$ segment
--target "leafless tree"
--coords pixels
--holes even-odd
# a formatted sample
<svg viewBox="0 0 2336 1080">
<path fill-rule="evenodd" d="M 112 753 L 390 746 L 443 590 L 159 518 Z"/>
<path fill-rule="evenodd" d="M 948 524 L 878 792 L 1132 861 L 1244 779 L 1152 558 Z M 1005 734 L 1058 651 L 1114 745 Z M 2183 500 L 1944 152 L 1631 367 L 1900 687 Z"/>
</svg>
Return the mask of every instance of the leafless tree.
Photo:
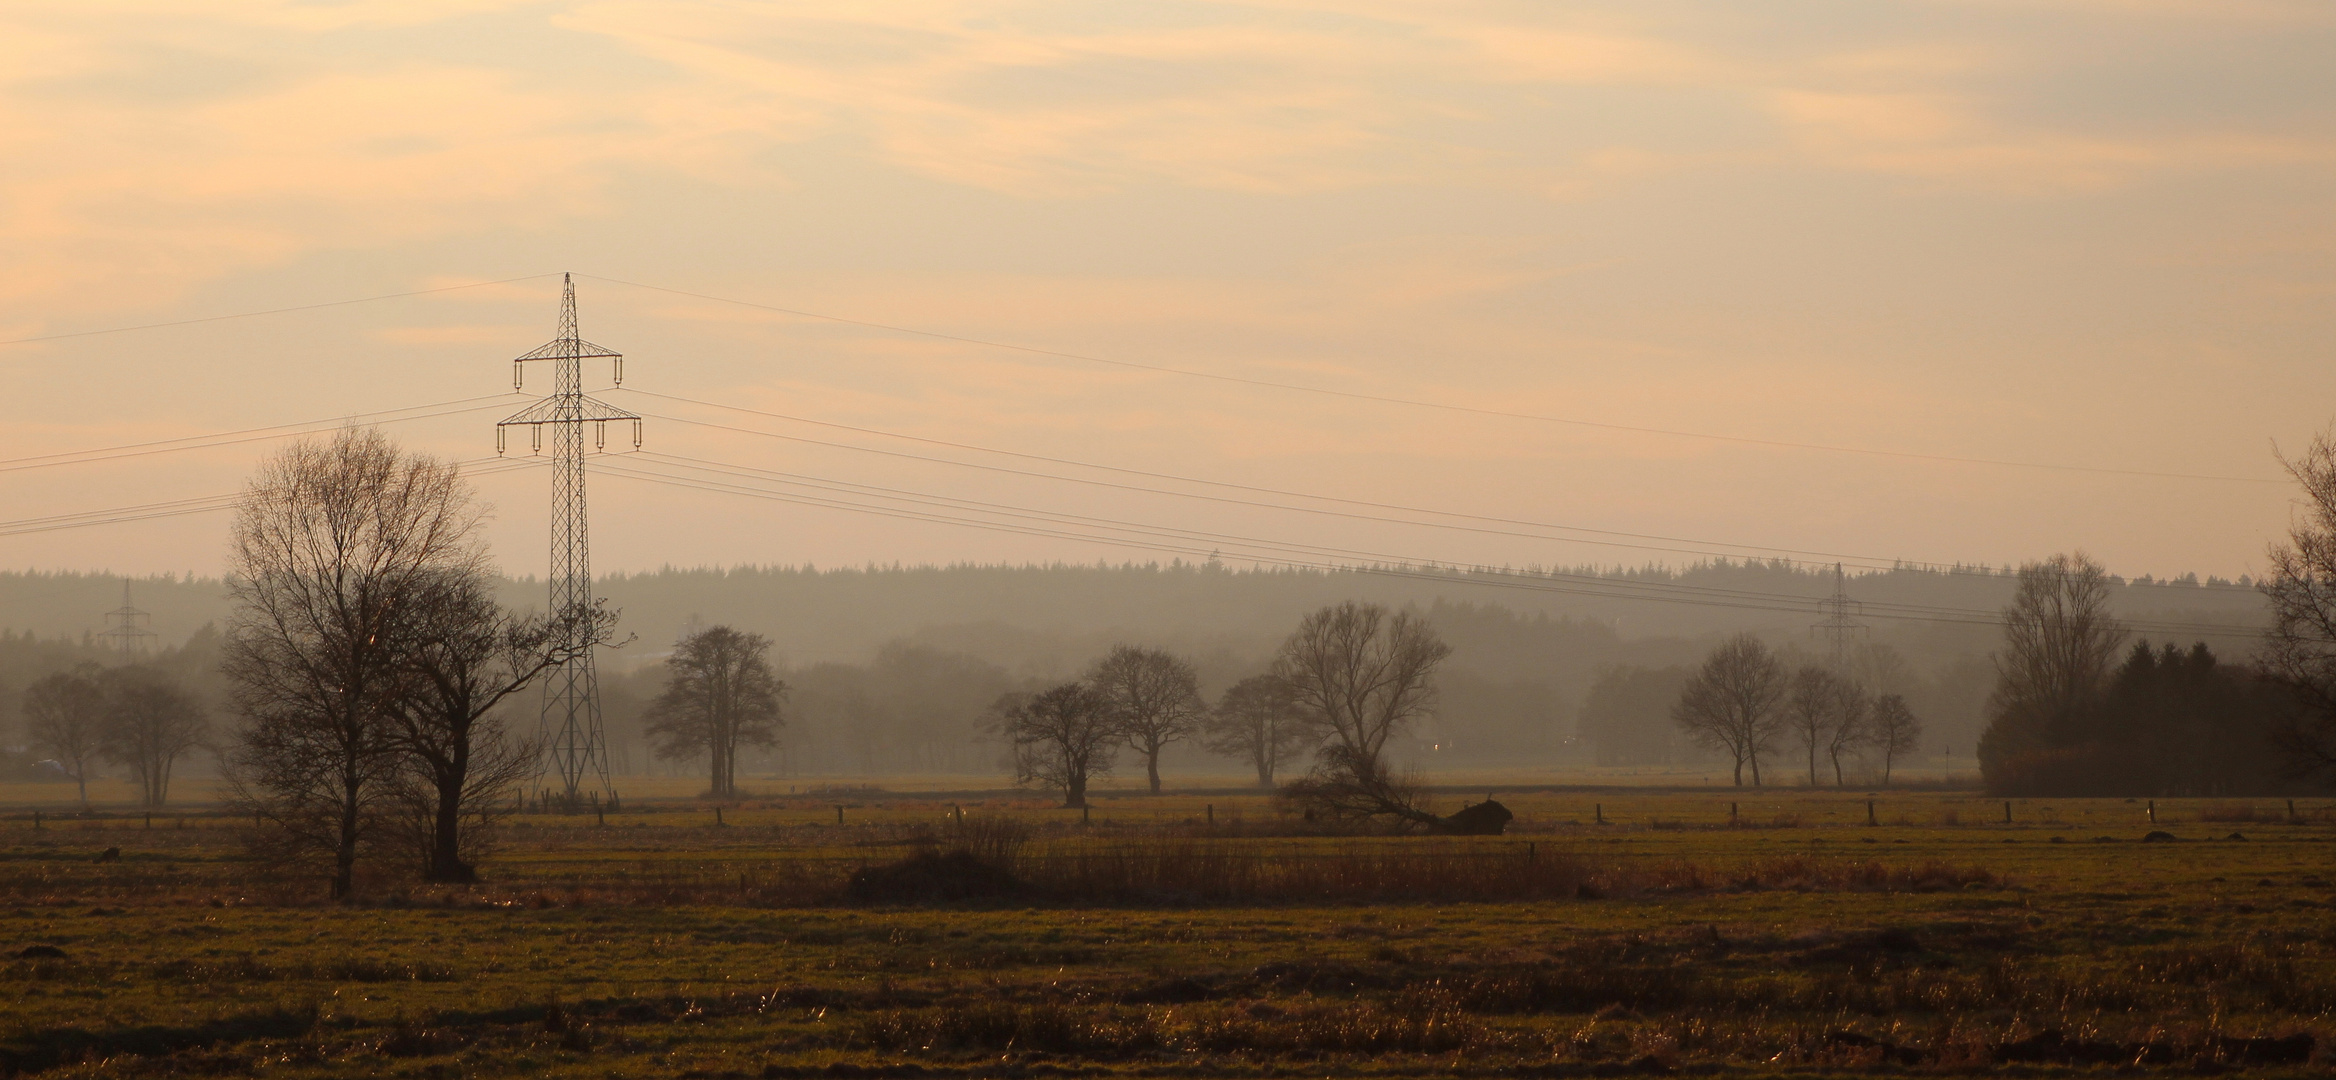
<svg viewBox="0 0 2336 1080">
<path fill-rule="evenodd" d="M 1843 757 L 1852 755 L 1872 741 L 1872 698 L 1855 682 L 1846 678 L 1835 678 L 1830 705 L 1831 718 L 1826 728 L 1825 753 L 1833 768 L 1837 786 L 1846 786 Z"/>
<path fill-rule="evenodd" d="M 1317 731 L 1298 706 L 1293 688 L 1277 676 L 1269 673 L 1246 678 L 1228 688 L 1203 726 L 1204 746 L 1212 752 L 1246 760 L 1256 769 L 1260 787 L 1271 789 L 1280 767 L 1293 761 L 1317 738 Z"/>
<path fill-rule="evenodd" d="M 787 689 L 766 658 L 771 644 L 767 637 L 717 624 L 684 637 L 667 660 L 668 683 L 649 709 L 643 732 L 658 742 L 657 755 L 670 760 L 707 755 L 711 780 L 709 794 L 717 798 L 735 797 L 738 749 L 746 745 L 768 746 L 775 742 Z"/>
<path fill-rule="evenodd" d="M 1084 808 L 1089 780 L 1110 774 L 1116 763 L 1116 750 L 1124 739 L 1107 699 L 1084 682 L 1071 682 L 1032 694 L 1015 692 L 1001 696 L 991 708 L 992 723 L 1011 745 L 1016 783 L 1038 783 L 1063 792 L 1065 808 Z"/>
<path fill-rule="evenodd" d="M 1280 648 L 1273 672 L 1288 684 L 1300 708 L 1323 729 L 1328 744 L 1341 748 L 1340 759 L 1358 765 L 1377 765 L 1390 738 L 1432 711 L 1436 698 L 1434 673 L 1451 651 L 1425 620 L 1410 612 L 1392 614 L 1380 605 L 1349 601 L 1308 614 Z"/>
<path fill-rule="evenodd" d="M 389 744 L 405 766 L 397 790 L 408 837 L 421 858 L 425 880 L 458 884 L 478 880 L 473 863 L 523 784 L 536 773 L 541 751 L 538 741 L 509 731 L 499 706 L 571 657 L 579 640 L 605 643 L 612 620 L 598 608 L 565 617 L 591 620 L 581 633 L 554 617 L 513 615 L 496 604 L 489 578 L 457 570 L 430 579 L 405 608 L 398 634 L 407 644 L 399 658 L 400 691 L 391 698 Z"/>
<path fill-rule="evenodd" d="M 264 464 L 239 504 L 232 532 L 229 590 L 238 605 L 224 646 L 223 669 L 231 682 L 234 706 L 246 721 L 226 764 L 236 801 L 263 823 L 255 842 L 278 859 L 321 858 L 329 862 L 332 897 L 351 895 L 357 861 L 384 818 L 400 767 L 391 716 L 404 687 L 409 608 L 431 583 L 451 574 L 484 573 L 485 557 L 477 538 L 480 515 L 455 465 L 404 453 L 374 429 L 345 429 L 327 441 L 295 443 Z"/>
<path fill-rule="evenodd" d="M 1896 694 L 1885 694 L 1873 701 L 1869 724 L 1869 744 L 1882 753 L 1883 783 L 1888 785 L 1895 759 L 1918 750 L 1923 730 L 1922 724 L 1907 705 L 1903 697 Z"/>
<path fill-rule="evenodd" d="M 84 808 L 88 805 L 87 782 L 89 767 L 102 756 L 105 712 L 104 694 L 99 682 L 102 668 L 85 662 L 71 670 L 47 675 L 27 686 L 22 702 L 28 740 L 33 746 L 53 755 L 70 770 Z"/>
<path fill-rule="evenodd" d="M 1285 790 L 1286 799 L 1339 817 L 1382 816 L 1430 826 L 1440 820 L 1420 806 L 1418 785 L 1395 774 L 1385 758 L 1386 742 L 1417 720 L 1431 714 L 1436 699 L 1435 672 L 1451 651 L 1425 620 L 1410 612 L 1392 613 L 1382 606 L 1350 601 L 1310 613 L 1282 645 L 1272 671 L 1289 687 L 1296 703 L 1323 736 L 1312 775 Z"/>
<path fill-rule="evenodd" d="M 106 757 L 130 769 L 140 789 L 141 804 L 149 809 L 165 806 L 171 774 L 179 758 L 202 745 L 208 730 L 208 719 L 201 703 L 166 674 L 146 667 L 132 666 L 109 669 L 101 681 L 104 691 Z"/>
<path fill-rule="evenodd" d="M 2290 689 L 2301 709 L 2279 734 L 2293 770 L 2300 775 L 2336 773 L 2336 442 L 2327 432 L 2316 437 L 2301 456 L 2281 461 L 2302 490 L 2304 507 L 2290 525 L 2288 541 L 2269 548 L 2269 571 L 2258 586 L 2270 602 L 2273 618 L 2261 650 L 2261 664 L 2266 676 Z"/>
<path fill-rule="evenodd" d="M 1704 747 L 1730 754 L 1734 763 L 1734 785 L 1742 787 L 1745 767 L 1751 766 L 1753 786 L 1761 785 L 1760 755 L 1769 749 L 1783 723 L 1779 708 L 1789 682 L 1784 666 L 1756 636 L 1742 632 L 1716 648 L 1684 688 L 1673 713 L 1674 720 L 1688 736 Z"/>
<path fill-rule="evenodd" d="M 1792 674 L 1781 710 L 1782 726 L 1806 751 L 1809 785 L 1818 785 L 1818 762 L 1821 755 L 1831 760 L 1838 785 L 1843 783 L 1842 759 L 1864 741 L 1866 701 L 1856 683 L 1821 666 L 1805 665 Z"/>
<path fill-rule="evenodd" d="M 1084 680 L 1103 697 L 1124 740 L 1144 758 L 1150 791 L 1160 792 L 1159 757 L 1166 746 L 1194 734 L 1207 714 L 1207 704 L 1199 692 L 1197 676 L 1189 663 L 1163 650 L 1123 645 L 1118 645 L 1088 671 Z"/>
<path fill-rule="evenodd" d="M 2081 553 L 2059 555 L 2021 567 L 2013 603 L 2004 610 L 2005 647 L 1996 654 L 1997 681 L 1988 703 L 1990 722 L 1979 743 L 1982 771 L 1997 772 L 2014 759 L 2039 748 L 2066 742 L 2065 734 L 2105 684 L 2126 633 L 2109 612 L 2109 580 L 2103 566 Z"/>
</svg>

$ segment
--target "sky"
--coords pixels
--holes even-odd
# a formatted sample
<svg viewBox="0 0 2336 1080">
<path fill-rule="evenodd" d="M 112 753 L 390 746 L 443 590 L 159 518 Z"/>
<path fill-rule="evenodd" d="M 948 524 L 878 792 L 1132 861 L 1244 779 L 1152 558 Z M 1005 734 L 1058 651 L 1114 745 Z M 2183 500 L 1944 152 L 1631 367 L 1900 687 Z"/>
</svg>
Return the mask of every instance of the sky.
<svg viewBox="0 0 2336 1080">
<path fill-rule="evenodd" d="M 2278 461 L 2336 416 L 2336 6 L 2255 0 L 1626 3 L 1052 3 L 391 0 L 87 3 L 0 7 L 0 493 L 0 567 L 216 574 L 225 563 L 226 501 L 286 432 L 375 419 L 410 448 L 474 464 L 505 570 L 543 573 L 550 480 L 521 437 L 497 464 L 492 422 L 523 407 L 508 360 L 553 336 L 563 272 L 574 272 L 584 336 L 627 354 L 623 388 L 586 372 L 603 401 L 645 415 L 641 454 L 621 424 L 589 467 L 595 567 L 1189 559 L 1551 565 L 1685 563 L 1716 555 L 2003 565 L 2082 548 L 2125 575 L 2257 573 L 2294 507 Z M 86 452 L 186 438 L 127 457 Z"/>
</svg>

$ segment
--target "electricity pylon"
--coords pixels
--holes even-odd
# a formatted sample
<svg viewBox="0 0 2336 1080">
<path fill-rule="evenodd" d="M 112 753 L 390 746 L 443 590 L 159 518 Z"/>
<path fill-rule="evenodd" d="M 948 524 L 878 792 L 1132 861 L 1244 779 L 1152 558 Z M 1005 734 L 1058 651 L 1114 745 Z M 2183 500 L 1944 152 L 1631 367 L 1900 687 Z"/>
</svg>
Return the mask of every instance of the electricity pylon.
<svg viewBox="0 0 2336 1080">
<path fill-rule="evenodd" d="M 1845 573 L 1840 563 L 1836 564 L 1836 587 L 1830 599 L 1819 601 L 1818 608 L 1826 615 L 1823 620 L 1812 626 L 1812 633 L 1830 639 L 1833 669 L 1837 675 L 1848 676 L 1848 655 L 1850 639 L 1868 632 L 1868 626 L 1856 619 L 1855 615 L 1862 612 L 1862 605 L 1847 598 Z"/>
<path fill-rule="evenodd" d="M 572 276 L 565 275 L 558 338 L 514 360 L 514 390 L 522 390 L 526 362 L 550 361 L 554 371 L 553 393 L 496 425 L 497 454 L 506 450 L 506 428 L 528 425 L 534 453 L 543 453 L 546 429 L 550 431 L 554 469 L 549 578 L 551 616 L 575 635 L 567 661 L 549 676 L 540 719 L 550 768 L 560 774 L 563 796 L 571 805 L 584 797 L 587 780 L 598 782 L 594 796 L 613 796 L 592 646 L 597 627 L 589 566 L 584 443 L 586 423 L 593 424 L 594 449 L 605 450 L 607 421 L 631 420 L 635 449 L 641 445 L 641 417 L 583 394 L 582 360 L 611 359 L 615 382 L 622 384 L 622 355 L 579 336 Z"/>
<path fill-rule="evenodd" d="M 109 645 L 126 655 L 141 655 L 150 650 L 158 635 L 150 629 L 151 615 L 134 607 L 132 603 L 130 582 L 125 579 L 122 608 L 103 614 L 108 626 L 97 636 Z"/>
</svg>

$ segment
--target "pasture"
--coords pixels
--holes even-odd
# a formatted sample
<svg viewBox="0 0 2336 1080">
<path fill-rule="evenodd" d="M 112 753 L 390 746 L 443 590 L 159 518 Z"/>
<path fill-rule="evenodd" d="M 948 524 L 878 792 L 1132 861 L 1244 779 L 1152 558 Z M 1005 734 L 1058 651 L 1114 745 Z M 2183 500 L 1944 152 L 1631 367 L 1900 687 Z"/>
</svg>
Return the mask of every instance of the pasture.
<svg viewBox="0 0 2336 1080">
<path fill-rule="evenodd" d="M 2310 800 L 2013 800 L 1948 790 L 1874 792 L 1855 789 L 1490 789 L 1519 816 L 1507 836 L 1472 838 L 1331 834 L 1234 788 L 1152 795 L 1112 791 L 1084 818 L 1035 796 L 928 784 L 750 798 L 717 807 L 669 791 L 631 797 L 617 814 L 515 816 L 479 887 L 425 887 L 376 871 L 357 904 L 325 904 L 317 881 L 246 859 L 234 820 L 206 813 L 30 815 L 31 792 L 0 789 L 1 1074 L 59 1076 L 998 1076 L 1601 1075 L 1718 1071 L 1764 1075 L 2243 1070 L 2249 1075 L 2325 1075 L 2336 1025 L 2336 806 Z M 921 859 L 927 874 L 888 894 L 867 871 Z M 959 848 L 1012 881 L 950 878 Z"/>
</svg>

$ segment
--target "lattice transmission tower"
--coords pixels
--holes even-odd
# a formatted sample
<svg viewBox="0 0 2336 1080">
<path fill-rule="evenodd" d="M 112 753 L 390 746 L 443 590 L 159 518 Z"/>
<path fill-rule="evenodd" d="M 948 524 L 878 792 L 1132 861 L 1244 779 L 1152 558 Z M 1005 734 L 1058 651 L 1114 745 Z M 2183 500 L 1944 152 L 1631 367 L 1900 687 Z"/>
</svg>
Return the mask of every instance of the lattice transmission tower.
<svg viewBox="0 0 2336 1080">
<path fill-rule="evenodd" d="M 151 628 L 151 615 L 133 606 L 130 581 L 123 581 L 123 602 L 121 608 L 104 613 L 107 627 L 96 636 L 125 655 L 143 655 L 154 646 L 158 636 Z"/>
<path fill-rule="evenodd" d="M 589 557 L 585 462 L 585 425 L 593 426 L 593 449 L 606 449 L 606 424 L 613 420 L 631 420 L 634 448 L 641 446 L 641 416 L 589 397 L 583 391 L 583 361 L 605 359 L 612 361 L 614 382 L 622 384 L 622 354 L 580 338 L 572 277 L 565 274 L 558 337 L 514 360 L 514 390 L 523 390 L 527 362 L 550 361 L 554 372 L 553 393 L 496 425 L 497 454 L 506 450 L 507 428 L 529 426 L 533 452 L 542 454 L 548 429 L 554 466 L 549 579 L 551 614 L 576 634 L 569 661 L 550 675 L 540 715 L 547 756 L 546 771 L 559 773 L 562 797 L 572 805 L 589 794 L 596 797 L 613 796 L 592 645 L 596 626 Z"/>
<path fill-rule="evenodd" d="M 1849 645 L 1852 639 L 1868 633 L 1870 628 L 1855 617 L 1862 612 L 1862 606 L 1847 596 L 1845 573 L 1840 563 L 1836 564 L 1835 589 L 1831 598 L 1817 602 L 1825 617 L 1811 628 L 1812 634 L 1827 639 L 1831 647 L 1831 659 L 1835 673 L 1848 676 Z"/>
</svg>

